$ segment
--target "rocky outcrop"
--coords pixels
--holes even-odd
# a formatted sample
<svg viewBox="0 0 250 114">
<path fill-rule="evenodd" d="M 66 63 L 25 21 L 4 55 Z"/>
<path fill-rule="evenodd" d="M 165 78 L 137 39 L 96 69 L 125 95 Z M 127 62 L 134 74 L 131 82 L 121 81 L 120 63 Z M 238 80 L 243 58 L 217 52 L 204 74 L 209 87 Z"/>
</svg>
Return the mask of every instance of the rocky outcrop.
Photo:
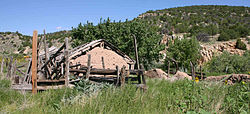
<svg viewBox="0 0 250 114">
<path fill-rule="evenodd" d="M 198 62 L 201 64 L 205 63 L 206 62 L 207 62 L 212 59 L 213 56 L 221 54 L 224 51 L 226 51 L 230 53 L 231 54 L 243 55 L 245 51 L 246 50 L 241 50 L 236 48 L 235 45 L 236 47 L 236 42 L 235 40 L 233 41 L 218 42 L 214 44 L 202 44 L 201 47 L 201 52 L 200 50 L 201 56 L 202 56 L 200 61 Z M 246 43 L 246 39 L 242 38 L 243 42 L 245 42 L 245 44 L 247 44 L 247 48 L 249 51 L 250 45 Z"/>
</svg>

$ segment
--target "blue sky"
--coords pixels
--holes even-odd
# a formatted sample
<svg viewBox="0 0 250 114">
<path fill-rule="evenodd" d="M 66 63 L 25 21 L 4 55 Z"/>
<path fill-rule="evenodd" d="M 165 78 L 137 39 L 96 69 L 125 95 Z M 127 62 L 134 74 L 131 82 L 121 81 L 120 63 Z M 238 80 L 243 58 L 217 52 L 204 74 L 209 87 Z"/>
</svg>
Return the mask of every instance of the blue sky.
<svg viewBox="0 0 250 114">
<path fill-rule="evenodd" d="M 13 32 L 18 31 L 23 34 L 32 35 L 33 30 L 37 30 L 40 34 L 44 28 L 48 32 L 53 32 L 63 30 L 69 30 L 73 27 L 78 27 L 76 26 L 81 22 L 86 24 L 87 20 L 96 24 L 99 22 L 100 18 L 106 19 L 108 17 L 116 21 L 128 19 L 130 20 L 136 17 L 140 14 L 145 12 L 149 10 L 153 10 L 169 8 L 182 6 L 199 5 L 219 5 L 242 6 L 250 6 L 250 0 L 0 0 L 0 32 L 11 31 Z"/>
</svg>

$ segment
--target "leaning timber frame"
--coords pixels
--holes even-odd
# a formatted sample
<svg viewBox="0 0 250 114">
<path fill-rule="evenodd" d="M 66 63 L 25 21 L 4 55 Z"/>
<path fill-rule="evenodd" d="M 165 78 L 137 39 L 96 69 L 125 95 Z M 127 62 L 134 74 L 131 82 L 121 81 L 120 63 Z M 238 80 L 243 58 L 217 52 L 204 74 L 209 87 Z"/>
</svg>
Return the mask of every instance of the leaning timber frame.
<svg viewBox="0 0 250 114">
<path fill-rule="evenodd" d="M 87 79 L 91 81 L 100 82 L 105 82 L 112 83 L 119 86 L 124 84 L 128 81 L 138 81 L 134 84 L 142 84 L 140 83 L 146 84 L 143 66 L 140 67 L 137 49 L 136 38 L 134 35 L 134 43 L 137 69 L 134 70 L 128 69 L 124 66 L 120 69 L 117 65 L 115 69 L 105 69 L 104 58 L 102 57 L 103 64 L 102 62 L 103 69 L 95 69 L 91 67 L 91 55 L 88 55 L 88 63 L 86 67 L 80 64 L 73 65 L 69 66 L 69 56 L 73 55 L 76 50 L 85 50 L 85 48 L 80 46 L 73 49 L 69 50 L 68 38 L 65 39 L 65 43 L 58 49 L 51 52 L 48 49 L 46 42 L 46 35 L 44 29 L 44 36 L 36 42 L 36 41 L 32 42 L 35 48 L 37 43 L 37 49 L 33 49 L 32 60 L 30 59 L 24 78 L 24 82 L 31 85 L 31 80 L 35 92 L 36 90 L 36 86 L 49 85 L 55 85 L 52 83 L 61 84 L 65 84 L 66 87 L 71 83 L 83 79 Z M 101 40 L 105 42 L 116 52 L 123 57 L 130 60 L 130 62 L 134 62 L 129 57 L 111 44 L 106 42 L 105 40 Z M 70 73 L 75 76 L 74 80 L 69 78 Z M 39 55 L 39 52 L 39 51 L 44 50 L 44 54 Z M 114 75 L 110 77 L 106 77 L 106 75 Z M 102 77 L 98 77 L 97 75 L 102 75 Z M 41 47 L 43 42 L 43 50 Z M 35 54 L 35 52 L 38 53 L 38 55 Z M 95 41 L 91 43 L 96 43 Z M 90 43 L 85 45 L 90 45 Z"/>
</svg>

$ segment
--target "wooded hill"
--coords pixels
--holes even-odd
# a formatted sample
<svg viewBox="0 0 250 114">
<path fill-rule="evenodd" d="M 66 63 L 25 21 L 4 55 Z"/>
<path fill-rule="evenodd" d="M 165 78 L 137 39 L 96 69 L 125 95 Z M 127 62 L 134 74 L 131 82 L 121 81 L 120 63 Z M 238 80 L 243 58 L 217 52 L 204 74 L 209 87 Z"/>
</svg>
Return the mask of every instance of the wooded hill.
<svg viewBox="0 0 250 114">
<path fill-rule="evenodd" d="M 201 34 L 209 35 L 222 34 L 224 35 L 225 33 L 228 34 L 219 40 L 227 40 L 242 37 L 249 35 L 250 29 L 250 14 L 250 7 L 232 6 L 209 5 L 203 6 L 191 6 L 172 8 L 154 11 L 150 10 L 145 13 L 141 14 L 138 18 L 146 20 L 151 21 L 155 24 L 160 26 L 160 32 L 163 34 L 168 34 L 170 35 L 174 33 L 190 33 L 189 36 L 197 36 Z"/>
</svg>

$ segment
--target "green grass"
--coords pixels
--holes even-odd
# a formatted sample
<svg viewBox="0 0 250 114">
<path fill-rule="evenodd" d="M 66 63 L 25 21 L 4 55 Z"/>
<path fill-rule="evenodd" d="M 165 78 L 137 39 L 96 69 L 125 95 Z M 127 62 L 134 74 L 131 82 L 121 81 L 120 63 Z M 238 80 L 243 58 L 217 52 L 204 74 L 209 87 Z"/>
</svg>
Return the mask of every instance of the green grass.
<svg viewBox="0 0 250 114">
<path fill-rule="evenodd" d="M 49 90 L 33 95 L 30 93 L 23 94 L 9 89 L 9 82 L 5 80 L 0 82 L 0 112 L 15 113 L 207 113 L 249 113 L 249 94 L 250 84 L 248 83 L 244 84 L 240 83 L 231 86 L 223 84 L 203 82 L 195 83 L 191 81 L 185 80 L 173 82 L 169 82 L 164 80 L 149 79 L 151 80 L 147 80 L 148 90 L 144 92 L 138 89 L 133 85 L 127 85 L 124 87 L 119 88 L 108 85 L 97 85 L 84 82 L 80 83 L 75 89 L 67 89 Z"/>
</svg>

